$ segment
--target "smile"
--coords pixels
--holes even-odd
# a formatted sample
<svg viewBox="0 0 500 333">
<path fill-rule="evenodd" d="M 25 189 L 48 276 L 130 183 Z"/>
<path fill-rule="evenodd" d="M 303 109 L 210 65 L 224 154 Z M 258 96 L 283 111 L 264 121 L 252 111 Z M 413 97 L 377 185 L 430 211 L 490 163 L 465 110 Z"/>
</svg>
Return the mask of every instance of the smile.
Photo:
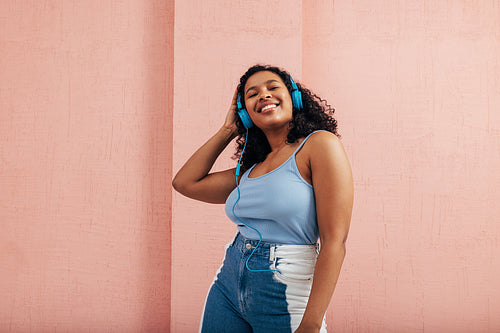
<svg viewBox="0 0 500 333">
<path fill-rule="evenodd" d="M 261 113 L 271 112 L 272 111 L 277 107 L 277 104 L 271 104 L 267 105 L 260 110 Z"/>
</svg>

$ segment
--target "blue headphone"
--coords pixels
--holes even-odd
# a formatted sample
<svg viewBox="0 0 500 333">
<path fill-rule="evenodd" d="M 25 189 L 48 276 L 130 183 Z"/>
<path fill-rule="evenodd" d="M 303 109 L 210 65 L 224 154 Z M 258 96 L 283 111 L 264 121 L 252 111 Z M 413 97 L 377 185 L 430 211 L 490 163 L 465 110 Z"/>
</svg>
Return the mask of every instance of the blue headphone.
<svg viewBox="0 0 500 333">
<path fill-rule="evenodd" d="M 242 122 L 243 126 L 247 129 L 251 128 L 254 125 L 246 109 L 242 106 L 240 93 L 238 94 L 237 105 L 238 110 L 238 114 Z M 291 95 L 293 107 L 299 110 L 303 109 L 302 96 L 300 91 L 290 75 L 291 86 L 292 84 L 292 90 Z"/>
</svg>

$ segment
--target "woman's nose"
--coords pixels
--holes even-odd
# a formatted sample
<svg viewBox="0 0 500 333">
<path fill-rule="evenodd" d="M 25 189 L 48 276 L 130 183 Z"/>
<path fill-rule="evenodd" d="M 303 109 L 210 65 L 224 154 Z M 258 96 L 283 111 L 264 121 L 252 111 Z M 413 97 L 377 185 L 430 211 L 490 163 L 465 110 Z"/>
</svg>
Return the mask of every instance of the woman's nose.
<svg viewBox="0 0 500 333">
<path fill-rule="evenodd" d="M 271 98 L 271 95 L 269 91 L 267 90 L 262 90 L 259 94 L 259 98 L 260 100 L 264 99 Z"/>
</svg>

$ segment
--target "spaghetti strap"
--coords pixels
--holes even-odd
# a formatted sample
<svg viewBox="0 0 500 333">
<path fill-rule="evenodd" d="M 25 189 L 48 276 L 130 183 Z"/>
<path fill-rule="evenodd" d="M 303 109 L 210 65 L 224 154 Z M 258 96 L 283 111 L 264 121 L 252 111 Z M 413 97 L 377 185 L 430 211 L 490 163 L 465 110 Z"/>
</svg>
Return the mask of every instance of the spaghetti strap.
<svg viewBox="0 0 500 333">
<path fill-rule="evenodd" d="M 297 148 L 294 152 L 292 156 L 295 156 L 297 153 L 305 143 L 311 135 L 320 131 L 324 131 L 322 130 L 318 130 L 314 131 L 308 135 L 306 137 Z"/>
</svg>

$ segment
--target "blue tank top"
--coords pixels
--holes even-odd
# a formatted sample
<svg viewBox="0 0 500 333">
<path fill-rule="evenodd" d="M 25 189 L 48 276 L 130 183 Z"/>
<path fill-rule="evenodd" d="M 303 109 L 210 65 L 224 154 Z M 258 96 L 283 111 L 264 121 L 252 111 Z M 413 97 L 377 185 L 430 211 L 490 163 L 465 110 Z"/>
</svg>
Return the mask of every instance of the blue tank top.
<svg viewBox="0 0 500 333">
<path fill-rule="evenodd" d="M 262 235 L 262 240 L 280 244 L 316 244 L 319 236 L 318 231 L 314 192 L 312 187 L 300 174 L 296 164 L 295 155 L 314 132 L 306 137 L 295 151 L 285 162 L 275 169 L 259 177 L 249 178 L 248 176 L 256 164 L 254 165 L 242 175 L 239 185 L 240 191 L 240 199 L 234 209 L 235 214 L 246 223 L 259 230 Z M 225 204 L 226 215 L 236 224 L 240 233 L 245 237 L 251 239 L 259 239 L 258 233 L 241 223 L 233 214 L 233 206 L 238 196 L 236 187 L 228 197 Z"/>
</svg>

